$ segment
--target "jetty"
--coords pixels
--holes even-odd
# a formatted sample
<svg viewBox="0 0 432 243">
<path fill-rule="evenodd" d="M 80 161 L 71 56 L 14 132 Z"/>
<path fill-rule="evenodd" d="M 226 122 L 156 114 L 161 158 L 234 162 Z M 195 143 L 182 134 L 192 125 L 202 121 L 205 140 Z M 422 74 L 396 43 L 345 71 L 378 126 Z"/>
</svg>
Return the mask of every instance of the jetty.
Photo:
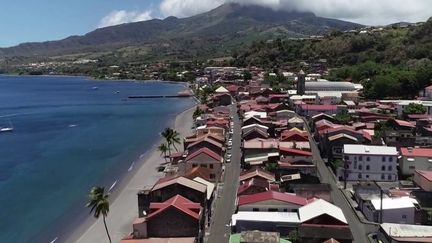
<svg viewBox="0 0 432 243">
<path fill-rule="evenodd" d="M 184 91 L 180 92 L 175 95 L 136 95 L 128 96 L 129 99 L 147 99 L 164 98 L 188 98 L 193 96 L 193 94 L 189 91 Z"/>
</svg>

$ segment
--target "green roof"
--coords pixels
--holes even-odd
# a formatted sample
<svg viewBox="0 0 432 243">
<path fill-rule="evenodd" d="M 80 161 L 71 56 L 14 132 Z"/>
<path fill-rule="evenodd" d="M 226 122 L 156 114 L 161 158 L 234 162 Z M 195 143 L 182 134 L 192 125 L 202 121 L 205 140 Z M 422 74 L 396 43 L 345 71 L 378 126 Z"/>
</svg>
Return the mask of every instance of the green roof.
<svg viewBox="0 0 432 243">
<path fill-rule="evenodd" d="M 229 241 L 229 243 L 240 243 L 241 234 L 239 233 L 235 234 L 231 234 Z M 292 242 L 287 240 L 281 239 L 280 238 L 279 243 L 292 243 Z"/>
</svg>

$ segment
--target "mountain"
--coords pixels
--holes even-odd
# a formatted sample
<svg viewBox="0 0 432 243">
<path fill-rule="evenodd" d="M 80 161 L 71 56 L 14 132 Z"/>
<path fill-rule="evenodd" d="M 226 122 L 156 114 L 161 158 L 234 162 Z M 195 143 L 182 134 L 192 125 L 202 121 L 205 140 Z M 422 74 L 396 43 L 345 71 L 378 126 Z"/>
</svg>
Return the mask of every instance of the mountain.
<svg viewBox="0 0 432 243">
<path fill-rule="evenodd" d="M 102 28 L 96 30 L 81 36 L 72 36 L 62 40 L 37 43 L 25 43 L 11 48 L 0 48 L 0 57 L 40 57 L 61 56 L 73 54 L 88 54 L 100 53 L 104 56 L 111 51 L 129 47 L 142 48 L 137 52 L 152 55 L 160 55 L 157 53 L 164 52 L 168 55 L 175 53 L 182 53 L 187 56 L 190 51 L 195 48 L 197 50 L 189 55 L 197 55 L 199 51 L 206 53 L 220 53 L 220 49 L 231 49 L 241 44 L 247 44 L 257 40 L 263 40 L 280 37 L 307 37 L 311 35 L 319 35 L 327 33 L 333 30 L 348 30 L 358 28 L 362 25 L 338 20 L 319 17 L 309 12 L 289 12 L 281 10 L 277 11 L 272 9 L 253 5 L 242 5 L 232 3 L 223 5 L 206 13 L 186 18 L 169 17 L 163 20 L 157 19 Z"/>
</svg>

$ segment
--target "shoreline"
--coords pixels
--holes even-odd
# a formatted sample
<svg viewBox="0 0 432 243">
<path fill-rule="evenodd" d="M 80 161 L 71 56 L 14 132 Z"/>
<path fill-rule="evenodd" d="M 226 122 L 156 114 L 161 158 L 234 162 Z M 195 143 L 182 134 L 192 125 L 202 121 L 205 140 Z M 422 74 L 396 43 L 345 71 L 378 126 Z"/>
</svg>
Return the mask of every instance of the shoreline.
<svg viewBox="0 0 432 243">
<path fill-rule="evenodd" d="M 136 194 L 139 190 L 147 186 L 152 186 L 159 178 L 163 177 L 163 173 L 157 172 L 157 168 L 164 160 L 160 157 L 160 153 L 157 149 L 158 145 L 164 140 L 160 138 L 144 153 L 133 163 L 132 173 L 126 173 L 118 178 L 117 183 L 112 192 L 110 198 L 110 213 L 107 218 L 107 222 L 113 242 L 118 242 L 126 235 L 132 232 L 132 225 L 133 221 L 138 215 L 138 210 Z M 101 219 L 95 219 L 90 213 L 84 221 L 76 225 L 74 225 L 61 236 L 61 242 L 81 242 L 83 243 L 102 242 L 106 241 L 106 234 Z M 177 113 L 172 121 L 168 122 L 167 126 L 172 127 L 179 132 L 181 138 L 186 136 L 192 134 L 192 128 L 193 122 L 192 115 L 197 105 L 193 106 Z"/>
<path fill-rule="evenodd" d="M 0 74 L 0 78 L 2 76 L 6 77 L 10 76 L 11 77 L 56 77 L 77 78 L 85 78 L 86 80 L 97 81 L 104 81 L 124 82 L 122 81 L 131 82 L 158 82 L 172 84 L 181 84 L 187 87 L 188 86 L 188 82 L 180 81 L 160 80 L 150 80 L 130 79 L 97 79 L 89 76 L 83 75 L 59 75 L 61 74 L 50 75 L 48 74 L 38 75 L 22 74 L 24 75 L 16 74 Z"/>
</svg>

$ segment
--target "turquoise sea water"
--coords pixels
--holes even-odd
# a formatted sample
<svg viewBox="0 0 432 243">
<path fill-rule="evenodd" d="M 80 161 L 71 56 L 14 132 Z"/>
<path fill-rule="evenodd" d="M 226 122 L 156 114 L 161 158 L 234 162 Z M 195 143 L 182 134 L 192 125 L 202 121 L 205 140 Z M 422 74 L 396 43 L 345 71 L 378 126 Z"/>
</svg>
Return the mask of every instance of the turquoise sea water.
<svg viewBox="0 0 432 243">
<path fill-rule="evenodd" d="M 181 85 L 153 82 L 111 81 L 94 81 L 79 77 L 22 77 L 0 76 L 0 126 L 6 126 L 11 121 L 15 130 L 11 133 L 0 133 L 0 242 L 49 242 L 57 236 L 61 242 L 62 231 L 88 217 L 87 209 L 83 208 L 87 193 L 92 185 L 102 185 L 108 188 L 117 180 L 126 174 L 134 162 L 159 139 L 159 132 L 171 123 L 176 114 L 194 105 L 193 99 L 126 99 L 130 95 L 138 95 L 175 94 L 185 88 Z"/>
</svg>

